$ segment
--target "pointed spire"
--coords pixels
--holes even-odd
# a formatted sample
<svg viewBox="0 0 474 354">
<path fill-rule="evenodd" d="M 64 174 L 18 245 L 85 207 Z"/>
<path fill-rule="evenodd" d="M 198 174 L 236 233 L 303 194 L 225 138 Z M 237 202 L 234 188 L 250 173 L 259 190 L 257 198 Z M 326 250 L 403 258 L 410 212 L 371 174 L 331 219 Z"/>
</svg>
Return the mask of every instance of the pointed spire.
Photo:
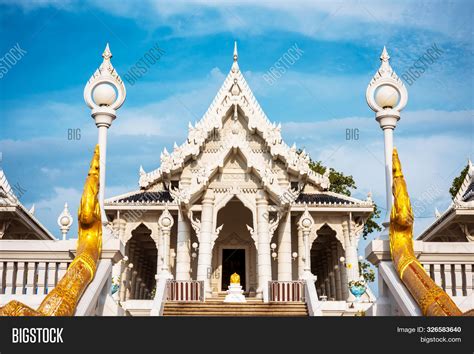
<svg viewBox="0 0 474 354">
<path fill-rule="evenodd" d="M 442 215 L 441 214 L 437 208 L 435 206 L 435 212 L 434 213 L 436 218 L 438 218 Z"/>
<path fill-rule="evenodd" d="M 234 47 L 233 58 L 234 62 L 237 62 L 238 58 L 237 42 L 236 40 L 234 43 Z"/>
<path fill-rule="evenodd" d="M 29 211 L 30 214 L 34 215 L 35 211 L 35 204 L 33 204 Z"/>
<path fill-rule="evenodd" d="M 468 169 L 470 170 L 474 168 L 472 167 L 474 167 L 472 162 L 470 158 L 468 158 L 468 164 L 469 168 Z"/>
<path fill-rule="evenodd" d="M 383 50 L 380 57 L 381 61 L 388 62 L 390 58 L 390 56 L 389 56 L 385 46 L 384 45 Z"/>
<path fill-rule="evenodd" d="M 104 51 L 102 55 L 102 56 L 104 59 L 105 60 L 110 60 L 110 59 L 112 56 L 112 54 L 109 47 L 109 43 L 107 43 Z"/>
<path fill-rule="evenodd" d="M 139 172 L 140 176 L 141 176 L 145 174 L 146 174 L 145 170 L 144 170 L 142 165 L 140 165 Z"/>
</svg>

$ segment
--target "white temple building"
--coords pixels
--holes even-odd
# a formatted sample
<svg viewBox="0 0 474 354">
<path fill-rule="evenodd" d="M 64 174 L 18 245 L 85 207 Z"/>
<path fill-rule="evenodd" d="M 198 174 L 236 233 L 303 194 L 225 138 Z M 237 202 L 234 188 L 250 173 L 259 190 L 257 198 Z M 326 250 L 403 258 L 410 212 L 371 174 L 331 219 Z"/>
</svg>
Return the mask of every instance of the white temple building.
<svg viewBox="0 0 474 354">
<path fill-rule="evenodd" d="M 387 240 L 375 240 L 366 248 L 367 259 L 379 268 L 379 298 L 375 298 L 369 288 L 357 301 L 349 290 L 348 283 L 359 279 L 358 244 L 365 222 L 373 211 L 374 205 L 370 197 L 362 200 L 331 192 L 328 175 L 320 175 L 309 169 L 309 155 L 282 141 L 280 126 L 269 120 L 256 100 L 239 67 L 236 46 L 232 66 L 224 82 L 202 119 L 189 127 L 186 141 L 162 152 L 159 166 L 148 173 L 140 167 L 138 189 L 104 200 L 104 208 L 109 224 L 104 227 L 104 247 L 97 274 L 78 305 L 77 315 L 303 315 L 357 315 L 362 311 L 375 315 L 418 315 L 403 284 L 394 277 Z M 15 297 L 34 307 L 50 291 L 74 257 L 74 240 L 56 240 L 16 198 L 2 171 L 0 202 L 0 306 Z M 474 253 L 472 230 L 474 219 L 473 168 L 471 163 L 468 175 L 452 206 L 427 229 L 416 243 L 426 269 L 461 305 L 472 298 Z M 243 304 L 223 304 L 232 273 L 237 273 L 247 302 Z M 110 63 L 111 54 L 107 46 L 103 64 L 116 81 L 120 79 Z M 69 227 L 66 210 L 57 221 L 64 236 Z"/>
</svg>

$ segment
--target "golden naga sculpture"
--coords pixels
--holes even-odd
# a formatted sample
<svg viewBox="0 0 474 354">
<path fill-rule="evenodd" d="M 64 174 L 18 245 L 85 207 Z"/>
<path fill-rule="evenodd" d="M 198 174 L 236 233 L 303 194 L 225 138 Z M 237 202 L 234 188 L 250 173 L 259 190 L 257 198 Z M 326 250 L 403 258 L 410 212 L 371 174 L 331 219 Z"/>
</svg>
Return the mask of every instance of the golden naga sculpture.
<svg viewBox="0 0 474 354">
<path fill-rule="evenodd" d="M 37 310 L 35 310 L 24 304 L 14 300 L 7 303 L 4 307 L 0 307 L 0 316 L 73 316 L 78 302 L 87 287 L 94 277 L 98 261 L 100 257 L 102 245 L 102 228 L 100 208 L 97 196 L 99 189 L 99 146 L 97 145 L 91 162 L 89 171 L 84 188 L 78 213 L 78 243 L 76 256 L 70 265 L 66 273 L 56 286 L 44 299 Z"/>
<path fill-rule="evenodd" d="M 392 160 L 393 176 L 393 185 L 392 189 L 394 198 L 394 204 L 391 211 L 390 226 L 390 247 L 392 259 L 395 266 L 401 279 L 413 297 L 419 305 L 424 316 L 458 316 L 463 314 L 447 293 L 434 282 L 426 272 L 421 264 L 415 256 L 413 242 L 413 223 L 414 219 L 406 184 L 402 171 L 397 151 L 394 147 Z M 474 311 L 470 310 L 466 315 L 472 315 Z"/>
<path fill-rule="evenodd" d="M 240 276 L 236 273 L 235 272 L 231 275 L 230 279 L 230 283 L 233 284 L 240 284 Z"/>
</svg>

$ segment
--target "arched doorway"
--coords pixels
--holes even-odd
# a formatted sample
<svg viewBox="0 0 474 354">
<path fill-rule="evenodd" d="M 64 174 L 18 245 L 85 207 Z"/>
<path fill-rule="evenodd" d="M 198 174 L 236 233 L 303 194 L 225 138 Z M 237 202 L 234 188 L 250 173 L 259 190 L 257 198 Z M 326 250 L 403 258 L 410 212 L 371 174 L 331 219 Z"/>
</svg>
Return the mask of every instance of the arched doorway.
<svg viewBox="0 0 474 354">
<path fill-rule="evenodd" d="M 125 252 L 128 257 L 128 264 L 133 264 L 133 266 L 128 268 L 126 287 L 126 293 L 125 300 L 132 299 L 150 299 L 152 296 L 152 292 L 156 282 L 155 275 L 157 272 L 157 249 L 155 241 L 151 238 L 151 231 L 145 225 L 141 224 L 132 232 L 132 237 L 127 241 Z"/>
<path fill-rule="evenodd" d="M 337 239 L 335 231 L 326 224 L 317 231 L 317 237 L 313 243 L 311 249 L 311 272 L 317 276 L 316 286 L 319 297 L 326 296 L 328 300 L 339 301 L 346 300 L 347 296 L 347 279 L 346 270 L 339 260 L 340 257 L 344 255 L 344 250 L 339 240 Z"/>
<path fill-rule="evenodd" d="M 223 225 L 213 249 L 213 258 L 212 262 L 213 266 L 211 285 L 214 293 L 222 292 L 227 290 L 230 282 L 230 277 L 234 272 L 240 275 L 242 288 L 247 294 L 254 295 L 257 287 L 256 268 L 256 248 L 247 225 L 253 229 L 253 220 L 252 213 L 238 198 L 234 196 L 218 211 L 217 218 L 217 226 Z"/>
</svg>

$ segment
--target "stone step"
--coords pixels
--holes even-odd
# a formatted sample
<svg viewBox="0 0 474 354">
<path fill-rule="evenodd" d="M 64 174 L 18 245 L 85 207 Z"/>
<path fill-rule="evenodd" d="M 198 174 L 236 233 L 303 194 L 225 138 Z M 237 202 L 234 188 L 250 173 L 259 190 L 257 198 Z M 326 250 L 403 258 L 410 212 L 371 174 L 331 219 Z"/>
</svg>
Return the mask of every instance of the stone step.
<svg viewBox="0 0 474 354">
<path fill-rule="evenodd" d="M 263 310 L 261 309 L 268 310 L 275 310 L 284 309 L 282 310 L 291 309 L 295 309 L 297 310 L 302 309 L 306 309 L 306 306 L 268 306 L 262 305 L 262 306 L 228 305 L 230 306 L 214 305 L 209 304 L 207 305 L 167 305 L 167 304 L 163 307 L 166 309 L 176 308 L 177 309 L 190 309 L 194 308 L 203 309 L 219 309 L 224 311 L 228 309 L 244 309 Z"/>
<path fill-rule="evenodd" d="M 261 308 L 268 309 L 277 309 L 281 308 L 285 309 L 290 308 L 292 309 L 297 308 L 306 308 L 306 305 L 302 304 L 303 305 L 295 305 L 291 304 L 285 305 L 279 305 L 257 304 L 253 305 L 247 304 L 248 305 L 241 304 L 243 305 L 229 304 L 198 304 L 194 303 L 182 304 L 174 304 L 166 303 L 164 308 L 218 308 L 222 309 L 235 308 L 242 308 L 263 309 Z"/>
<path fill-rule="evenodd" d="M 251 312 L 245 313 L 237 312 L 235 313 L 231 312 L 227 313 L 217 312 L 200 312 L 192 313 L 180 312 L 178 313 L 164 313 L 163 316 L 166 317 L 306 317 L 309 315 L 306 313 L 283 313 L 267 312 L 258 314 Z"/>
<path fill-rule="evenodd" d="M 291 302 L 281 303 L 283 302 L 264 303 L 259 299 L 253 299 L 246 303 L 225 303 L 220 299 L 213 298 L 205 300 L 207 302 L 165 302 L 163 316 L 235 316 L 258 317 L 285 317 L 289 316 L 294 317 L 308 316 L 307 308 L 305 303 Z"/>
</svg>

